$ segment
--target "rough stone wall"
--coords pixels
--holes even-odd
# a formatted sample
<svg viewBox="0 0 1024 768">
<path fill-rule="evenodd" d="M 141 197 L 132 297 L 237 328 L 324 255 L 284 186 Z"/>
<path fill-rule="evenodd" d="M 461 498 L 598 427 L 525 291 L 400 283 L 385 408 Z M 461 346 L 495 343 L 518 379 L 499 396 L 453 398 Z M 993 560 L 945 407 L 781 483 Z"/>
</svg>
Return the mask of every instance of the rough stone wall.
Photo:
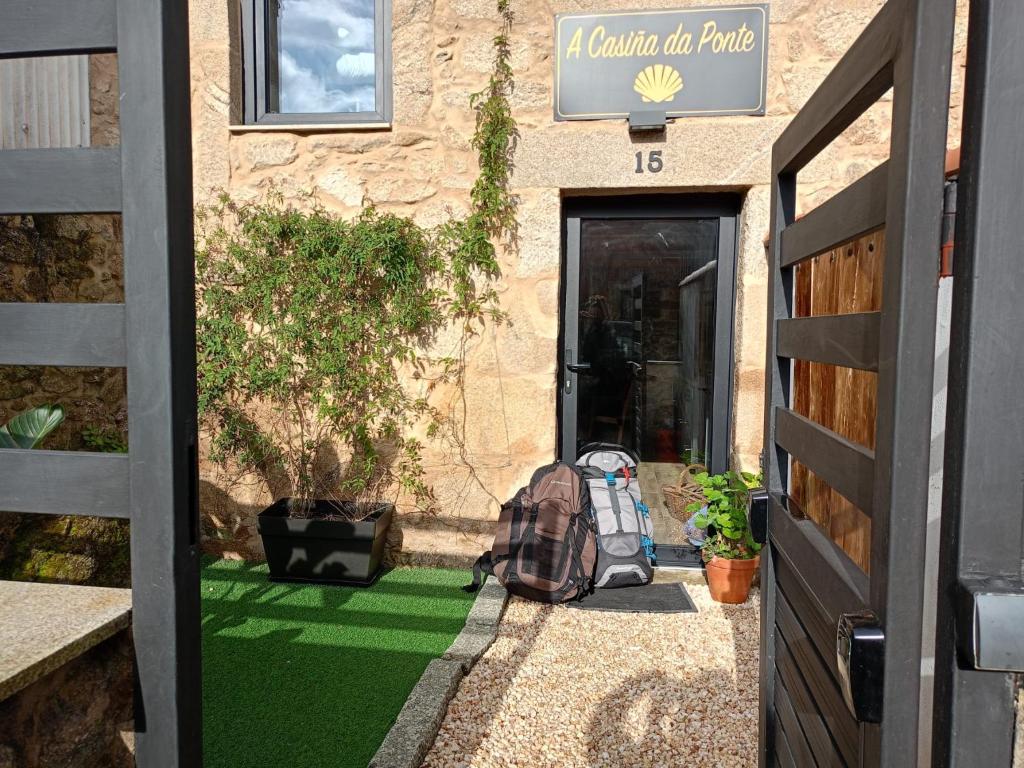
<svg viewBox="0 0 1024 768">
<path fill-rule="evenodd" d="M 562 196 L 578 193 L 648 191 L 733 191 L 743 193 L 737 275 L 732 457 L 743 469 L 756 467 L 761 446 L 767 272 L 763 242 L 768 228 L 771 144 L 883 3 L 879 0 L 777 0 L 771 4 L 767 116 L 678 119 L 656 143 L 666 162 L 662 173 L 635 175 L 633 156 L 639 147 L 620 121 L 554 123 L 552 118 L 553 14 L 637 8 L 631 0 L 513 0 L 517 20 L 512 35 L 512 64 L 517 81 L 512 105 L 520 130 L 513 187 L 520 200 L 518 246 L 503 253 L 500 292 L 511 322 L 485 331 L 467 350 L 466 392 L 436 392 L 433 403 L 457 416 L 464 428 L 460 447 L 429 443 L 425 459 L 442 508 L 439 519 L 400 518 L 403 552 L 470 558 L 490 544 L 490 526 L 500 503 L 528 478 L 531 469 L 555 457 Z M 195 188 L 198 203 L 221 187 L 240 199 L 256 197 L 272 183 L 289 195 L 314 189 L 329 208 L 351 216 L 367 201 L 428 224 L 465 211 L 476 164 L 470 145 L 474 121 L 468 98 L 487 82 L 497 24 L 493 0 L 393 0 L 394 116 L 392 130 L 316 132 L 230 130 L 239 113 L 238 33 L 224 0 L 190 0 Z M 889 100 L 881 101 L 799 175 L 802 208 L 817 204 L 888 157 Z M 216 468 L 202 464 L 204 528 L 212 549 L 229 555 L 261 557 L 252 515 L 271 500 L 258 482 L 228 483 Z M 648 0 L 649 8 L 712 4 L 705 0 Z"/>
<path fill-rule="evenodd" d="M 49 768 L 57 765 L 66 768 L 129 768 L 134 765 L 133 688 L 133 654 L 129 630 L 125 630 L 103 642 L 0 703 L 0 768 Z"/>
<path fill-rule="evenodd" d="M 89 84 L 90 88 L 90 137 L 92 146 L 116 146 L 119 141 L 119 96 L 117 62 L 117 54 L 96 54 L 90 56 Z"/>
<path fill-rule="evenodd" d="M 123 267 L 119 216 L 26 216 L 0 218 L 0 300 L 10 302 L 117 302 L 123 300 Z M 43 367 L 0 367 L 0 423 L 22 411 L 46 403 L 63 404 L 67 419 L 48 440 L 47 447 L 74 450 L 82 445 L 81 431 L 87 427 L 100 427 L 123 431 L 125 424 L 125 387 L 123 370 Z"/>
</svg>

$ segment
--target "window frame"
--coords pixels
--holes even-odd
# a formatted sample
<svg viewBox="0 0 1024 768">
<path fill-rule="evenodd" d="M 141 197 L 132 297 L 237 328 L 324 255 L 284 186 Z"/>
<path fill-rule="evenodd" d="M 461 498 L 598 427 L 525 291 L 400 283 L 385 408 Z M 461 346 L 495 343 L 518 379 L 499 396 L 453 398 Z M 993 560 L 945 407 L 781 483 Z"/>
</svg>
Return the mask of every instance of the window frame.
<svg viewBox="0 0 1024 768">
<path fill-rule="evenodd" d="M 346 126 L 365 127 L 369 124 L 390 124 L 392 117 L 392 37 L 391 0 L 374 0 L 374 52 L 376 65 L 375 88 L 375 109 L 371 111 L 350 112 L 298 113 L 269 112 L 267 108 L 269 95 L 268 64 L 268 7 L 270 0 L 241 0 L 242 74 L 243 89 L 242 116 L 244 125 L 273 127 L 288 126 Z"/>
</svg>

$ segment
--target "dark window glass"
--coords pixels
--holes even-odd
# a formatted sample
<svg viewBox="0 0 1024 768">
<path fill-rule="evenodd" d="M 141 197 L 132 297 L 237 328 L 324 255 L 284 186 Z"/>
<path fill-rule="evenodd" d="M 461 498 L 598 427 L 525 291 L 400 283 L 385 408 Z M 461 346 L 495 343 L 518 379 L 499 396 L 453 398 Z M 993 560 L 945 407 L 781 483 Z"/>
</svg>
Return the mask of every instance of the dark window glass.
<svg viewBox="0 0 1024 768">
<path fill-rule="evenodd" d="M 316 114 L 373 112 L 376 107 L 376 91 L 377 55 L 375 49 L 375 27 L 374 0 L 269 0 L 267 27 L 271 42 L 268 52 L 268 111 L 286 114 Z"/>
<path fill-rule="evenodd" d="M 243 38 L 244 121 L 249 124 L 316 124 L 389 122 L 391 118 L 391 67 L 390 0 L 241 0 L 241 19 Z"/>
</svg>

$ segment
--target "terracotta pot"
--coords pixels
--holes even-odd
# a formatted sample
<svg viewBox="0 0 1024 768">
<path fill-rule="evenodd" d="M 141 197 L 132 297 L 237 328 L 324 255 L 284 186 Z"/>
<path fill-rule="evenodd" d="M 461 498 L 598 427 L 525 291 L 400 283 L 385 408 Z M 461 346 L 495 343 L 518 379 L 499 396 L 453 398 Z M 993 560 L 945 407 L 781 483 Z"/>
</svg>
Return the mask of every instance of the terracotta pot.
<svg viewBox="0 0 1024 768">
<path fill-rule="evenodd" d="M 715 556 L 706 564 L 706 571 L 711 597 L 718 602 L 732 604 L 740 604 L 747 600 L 754 575 L 759 565 L 759 555 L 752 559 L 726 559 Z"/>
</svg>

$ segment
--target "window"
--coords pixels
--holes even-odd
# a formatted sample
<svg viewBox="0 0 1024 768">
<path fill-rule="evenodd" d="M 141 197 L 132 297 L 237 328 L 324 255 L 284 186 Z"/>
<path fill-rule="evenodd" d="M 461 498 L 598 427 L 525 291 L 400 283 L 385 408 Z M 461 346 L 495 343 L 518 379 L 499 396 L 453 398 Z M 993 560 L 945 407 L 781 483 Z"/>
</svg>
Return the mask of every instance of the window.
<svg viewBox="0 0 1024 768">
<path fill-rule="evenodd" d="M 244 92 L 244 119 L 247 124 L 309 124 L 389 122 L 391 114 L 391 77 L 390 0 L 242 0 Z"/>
</svg>

